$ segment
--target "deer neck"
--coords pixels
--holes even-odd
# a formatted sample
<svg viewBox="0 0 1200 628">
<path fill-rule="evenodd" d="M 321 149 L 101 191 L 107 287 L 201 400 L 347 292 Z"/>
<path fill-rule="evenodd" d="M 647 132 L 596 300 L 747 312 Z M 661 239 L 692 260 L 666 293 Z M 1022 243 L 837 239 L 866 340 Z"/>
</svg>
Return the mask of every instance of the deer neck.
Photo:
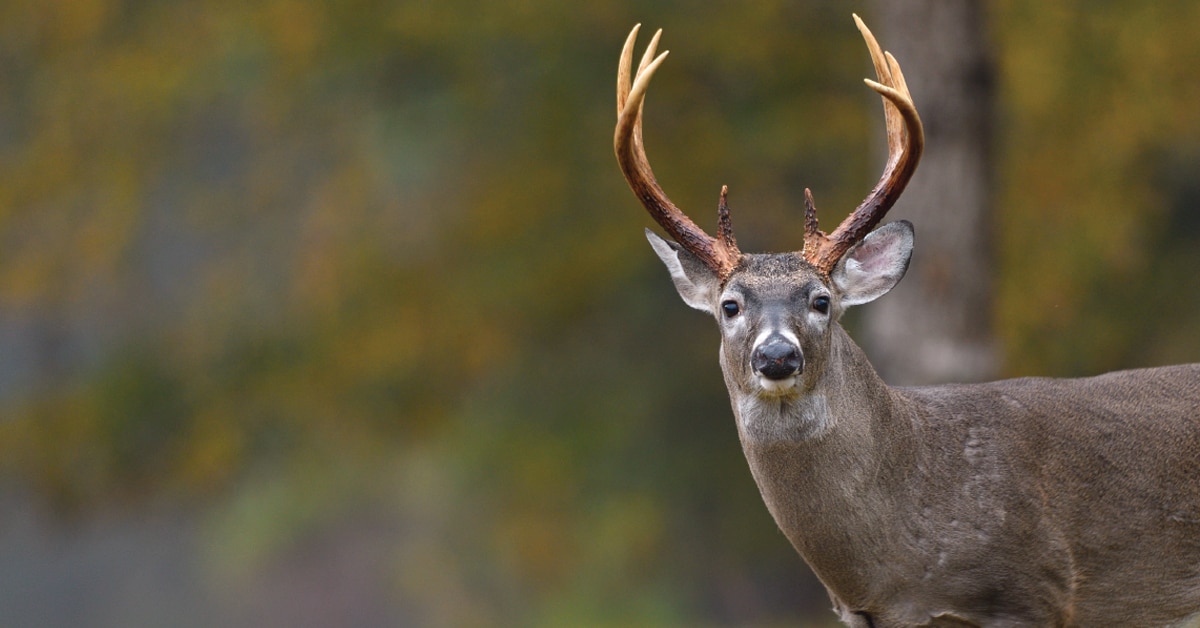
<svg viewBox="0 0 1200 628">
<path fill-rule="evenodd" d="M 847 572 L 848 566 L 877 564 L 866 553 L 890 545 L 898 494 L 904 480 L 895 469 L 911 469 L 914 443 L 912 427 L 900 397 L 881 380 L 860 349 L 839 326 L 834 328 L 828 367 L 817 378 L 809 393 L 790 400 L 776 400 L 758 405 L 735 399 L 734 408 L 745 455 L 765 502 L 777 524 L 828 587 L 854 597 L 863 592 L 852 589 L 869 580 Z M 799 421 L 803 427 L 785 429 Z"/>
</svg>

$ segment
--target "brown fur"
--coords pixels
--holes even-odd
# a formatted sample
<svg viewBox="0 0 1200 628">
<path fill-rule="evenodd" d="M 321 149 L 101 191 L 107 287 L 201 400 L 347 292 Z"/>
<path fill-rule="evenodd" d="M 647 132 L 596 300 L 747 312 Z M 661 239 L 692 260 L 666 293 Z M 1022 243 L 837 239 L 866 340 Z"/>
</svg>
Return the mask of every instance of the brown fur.
<svg viewBox="0 0 1200 628">
<path fill-rule="evenodd" d="M 721 360 L 746 458 L 768 508 L 782 531 L 825 585 L 843 622 L 854 626 L 1165 626 L 1197 621 L 1200 611 L 1200 364 L 1116 372 L 1084 379 L 1023 378 L 975 385 L 893 388 L 885 384 L 837 321 L 843 309 L 840 301 L 857 288 L 841 265 L 829 278 L 793 254 L 747 256 L 726 283 L 719 281 L 678 247 L 651 237 L 687 303 L 713 313 L 722 329 Z M 798 338 L 805 362 L 794 389 L 764 391 L 746 361 L 753 341 L 766 329 L 782 329 Z M 911 244 L 911 227 L 888 227 L 883 243 L 859 255 L 865 267 L 884 266 L 895 276 L 884 292 L 902 276 Z M 829 293 L 834 304 L 827 318 L 811 313 L 812 298 Z M 741 319 L 723 315 L 719 304 L 732 298 L 742 305 Z"/>
</svg>

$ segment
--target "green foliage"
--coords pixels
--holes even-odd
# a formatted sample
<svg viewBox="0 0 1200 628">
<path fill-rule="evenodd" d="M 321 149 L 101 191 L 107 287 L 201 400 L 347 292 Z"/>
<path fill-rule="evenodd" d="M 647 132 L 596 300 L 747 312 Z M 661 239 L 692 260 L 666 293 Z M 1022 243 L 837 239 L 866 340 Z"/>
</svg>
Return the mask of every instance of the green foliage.
<svg viewBox="0 0 1200 628">
<path fill-rule="evenodd" d="M 1196 360 L 1200 352 L 1200 336 L 1188 330 L 1200 314 L 1196 277 L 1200 236 L 1193 217 L 1198 211 L 1194 180 L 1200 135 L 1200 80 L 1196 62 L 1200 49 L 1190 25 L 1200 18 L 1200 7 L 1188 2 L 1141 3 L 1057 3 L 1053 6 L 1021 2 L 1000 2 L 995 16 L 1004 86 L 1004 155 L 1000 203 L 1001 268 L 1000 329 L 1012 373 L 1087 374 L 1118 368 Z"/>
<path fill-rule="evenodd" d="M 718 186 L 727 182 L 743 249 L 785 249 L 798 243 L 801 190 L 811 185 L 829 221 L 854 205 L 876 177 L 868 160 L 878 125 L 878 101 L 857 81 L 870 67 L 845 7 L 835 3 L 557 3 L 220 1 L 192 2 L 8 2 L 0 18 L 0 313 L 44 338 L 50 360 L 25 366 L 30 384 L 1 398 L 0 469 L 61 512 L 80 514 L 167 498 L 191 505 L 205 523 L 214 579 L 246 583 L 309 538 L 367 516 L 398 523 L 387 584 L 406 611 L 429 624 L 607 625 L 793 621 L 798 611 L 827 605 L 783 540 L 766 514 L 742 460 L 716 363 L 715 335 L 708 320 L 682 307 L 640 235 L 648 221 L 622 183 L 611 153 L 616 55 L 631 24 L 666 25 L 663 47 L 673 51 L 648 97 L 647 145 L 665 189 L 703 225 L 712 226 Z M 1198 302 L 1195 162 L 1200 150 L 1200 49 L 1188 30 L 1200 17 L 1189 3 L 1056 5 L 1008 0 L 994 14 L 1003 78 L 1000 312 L 1011 371 L 1065 374 L 1198 356 Z"/>
</svg>

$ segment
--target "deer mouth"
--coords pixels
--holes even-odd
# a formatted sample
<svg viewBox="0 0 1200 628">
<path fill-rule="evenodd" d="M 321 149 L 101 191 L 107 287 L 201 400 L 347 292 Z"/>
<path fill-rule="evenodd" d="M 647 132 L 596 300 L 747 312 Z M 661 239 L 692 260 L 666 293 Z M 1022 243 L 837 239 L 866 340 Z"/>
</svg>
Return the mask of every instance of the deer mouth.
<svg viewBox="0 0 1200 628">
<path fill-rule="evenodd" d="M 779 379 L 774 379 L 766 376 L 760 373 L 755 373 L 754 378 L 760 389 L 764 393 L 768 396 L 782 396 L 793 392 L 797 387 L 798 379 L 797 375 L 793 375 Z"/>
</svg>

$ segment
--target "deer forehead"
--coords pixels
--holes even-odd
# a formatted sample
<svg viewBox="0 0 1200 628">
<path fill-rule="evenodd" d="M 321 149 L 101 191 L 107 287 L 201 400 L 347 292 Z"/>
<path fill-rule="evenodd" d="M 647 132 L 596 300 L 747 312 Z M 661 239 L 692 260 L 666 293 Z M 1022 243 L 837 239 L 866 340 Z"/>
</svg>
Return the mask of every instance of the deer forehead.
<svg viewBox="0 0 1200 628">
<path fill-rule="evenodd" d="M 805 299 L 815 290 L 829 290 L 828 279 L 796 253 L 746 254 L 726 285 L 726 292 L 735 292 L 755 303 L 786 302 Z"/>
</svg>

